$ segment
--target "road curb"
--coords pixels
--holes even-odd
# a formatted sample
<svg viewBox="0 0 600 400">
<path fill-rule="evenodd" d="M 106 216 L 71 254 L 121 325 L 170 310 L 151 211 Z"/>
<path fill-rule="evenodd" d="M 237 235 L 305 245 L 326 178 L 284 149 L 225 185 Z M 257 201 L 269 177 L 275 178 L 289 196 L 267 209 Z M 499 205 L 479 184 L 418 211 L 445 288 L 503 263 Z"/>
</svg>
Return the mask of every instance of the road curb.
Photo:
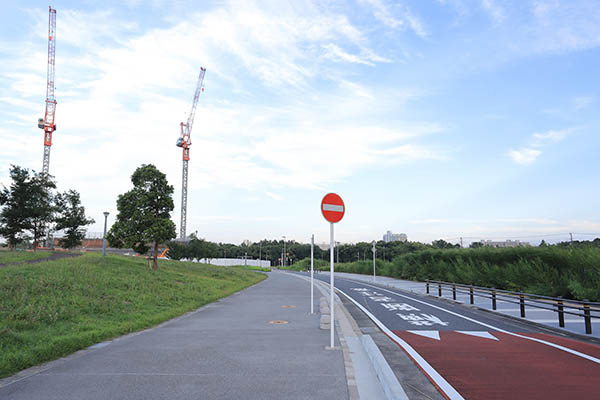
<svg viewBox="0 0 600 400">
<path fill-rule="evenodd" d="M 371 337 L 362 333 L 356 322 L 339 297 L 335 292 L 334 300 L 335 304 L 343 313 L 336 312 L 335 318 L 336 328 L 341 343 L 344 350 L 344 357 L 348 359 L 351 364 L 351 359 L 347 353 L 347 348 L 345 336 L 350 334 L 357 337 L 360 344 L 363 348 L 374 370 L 385 395 L 390 400 L 409 400 L 396 376 Z M 329 298 L 327 293 L 329 285 L 318 280 L 314 280 L 315 285 L 323 295 L 320 300 L 321 309 L 327 308 Z M 350 326 L 344 329 L 340 314 L 348 320 Z M 351 377 L 348 384 L 356 385 L 355 380 Z M 309 281 L 309 278 L 299 275 L 293 275 Z M 329 323 L 325 328 L 321 327 L 321 329 L 329 329 Z M 326 315 L 328 322 L 330 315 Z M 350 399 L 354 398 L 351 394 Z M 344 332 L 349 329 L 350 331 Z"/>
<path fill-rule="evenodd" d="M 382 385 L 384 391 L 388 399 L 393 400 L 408 400 L 407 395 L 398 381 L 394 373 L 370 335 L 364 334 L 359 339 L 371 362 Z"/>
</svg>

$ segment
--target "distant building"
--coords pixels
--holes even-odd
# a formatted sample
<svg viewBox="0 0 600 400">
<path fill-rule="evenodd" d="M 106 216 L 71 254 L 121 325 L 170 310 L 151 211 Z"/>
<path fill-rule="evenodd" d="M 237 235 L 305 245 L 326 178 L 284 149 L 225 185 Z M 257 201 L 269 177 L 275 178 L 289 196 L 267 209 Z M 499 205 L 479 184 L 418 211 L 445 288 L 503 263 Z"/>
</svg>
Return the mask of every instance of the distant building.
<svg viewBox="0 0 600 400">
<path fill-rule="evenodd" d="M 527 242 L 521 242 L 520 240 L 516 240 L 494 241 L 488 240 L 486 241 L 482 240 L 481 242 L 483 246 L 494 247 L 498 248 L 521 247 L 529 247 L 531 243 Z"/>
<path fill-rule="evenodd" d="M 388 230 L 383 236 L 383 240 L 387 243 L 396 241 L 407 242 L 407 235 L 403 233 L 395 234 Z"/>
</svg>

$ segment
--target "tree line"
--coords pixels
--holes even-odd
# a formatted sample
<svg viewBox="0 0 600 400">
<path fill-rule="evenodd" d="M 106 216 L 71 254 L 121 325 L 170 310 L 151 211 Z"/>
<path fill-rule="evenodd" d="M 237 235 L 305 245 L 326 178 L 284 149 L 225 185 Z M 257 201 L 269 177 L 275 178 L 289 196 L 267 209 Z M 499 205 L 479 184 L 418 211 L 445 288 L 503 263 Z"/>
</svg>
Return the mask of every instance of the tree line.
<svg viewBox="0 0 600 400">
<path fill-rule="evenodd" d="M 74 190 L 68 190 L 62 193 L 56 192 L 56 183 L 53 176 L 29 170 L 12 164 L 10 170 L 10 178 L 11 182 L 9 187 L 4 186 L 0 192 L 0 235 L 4 237 L 10 250 L 15 250 L 18 244 L 30 242 L 34 252 L 39 246 L 40 241 L 52 231 L 64 231 L 65 235 L 59 241 L 59 245 L 64 248 L 72 248 L 80 245 L 85 236 L 85 226 L 94 223 L 94 220 L 85 216 L 85 208 L 81 205 L 80 194 Z"/>
</svg>

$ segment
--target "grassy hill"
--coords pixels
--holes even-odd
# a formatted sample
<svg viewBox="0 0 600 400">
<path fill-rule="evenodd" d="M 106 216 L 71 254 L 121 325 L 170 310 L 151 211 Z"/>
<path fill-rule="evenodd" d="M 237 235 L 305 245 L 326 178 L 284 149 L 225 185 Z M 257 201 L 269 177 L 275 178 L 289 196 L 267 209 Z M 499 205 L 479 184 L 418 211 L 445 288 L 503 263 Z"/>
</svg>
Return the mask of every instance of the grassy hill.
<svg viewBox="0 0 600 400">
<path fill-rule="evenodd" d="M 239 269 L 184 262 L 164 260 L 159 261 L 159 270 L 152 272 L 144 258 L 92 254 L 88 253 L 79 257 L 31 264 L 9 265 L 0 268 L 0 377 L 4 377 L 31 366 L 63 356 L 105 340 L 156 325 L 164 321 L 234 293 L 266 278 L 265 274 Z"/>
</svg>

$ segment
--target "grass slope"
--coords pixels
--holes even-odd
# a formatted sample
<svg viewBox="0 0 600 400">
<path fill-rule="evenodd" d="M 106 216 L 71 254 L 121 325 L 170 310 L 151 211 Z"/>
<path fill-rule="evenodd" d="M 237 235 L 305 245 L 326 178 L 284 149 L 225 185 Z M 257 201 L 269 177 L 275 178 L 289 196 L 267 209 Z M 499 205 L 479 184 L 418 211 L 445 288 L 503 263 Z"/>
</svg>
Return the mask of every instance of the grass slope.
<svg viewBox="0 0 600 400">
<path fill-rule="evenodd" d="M 17 265 L 0 268 L 0 377 L 5 377 L 25 368 L 66 355 L 104 340 L 149 327 L 224 297 L 265 279 L 265 275 L 254 272 L 195 263 L 161 260 L 158 272 L 150 270 L 145 259 L 120 256 L 103 256 L 90 253 L 77 258 L 72 258 L 27 265 Z"/>
<path fill-rule="evenodd" d="M 0 264 L 18 263 L 32 260 L 36 260 L 46 258 L 51 256 L 53 252 L 47 251 L 38 251 L 34 252 L 24 251 L 12 251 L 0 251 Z"/>
</svg>

